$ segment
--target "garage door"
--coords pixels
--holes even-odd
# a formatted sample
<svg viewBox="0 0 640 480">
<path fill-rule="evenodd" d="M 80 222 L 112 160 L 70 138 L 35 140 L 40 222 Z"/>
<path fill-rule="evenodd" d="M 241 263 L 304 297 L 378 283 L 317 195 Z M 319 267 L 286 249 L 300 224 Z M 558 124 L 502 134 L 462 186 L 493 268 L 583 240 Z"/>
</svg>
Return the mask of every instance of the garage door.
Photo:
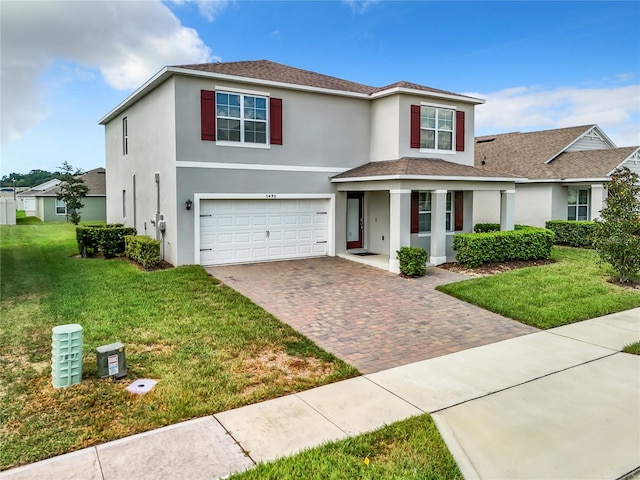
<svg viewBox="0 0 640 480">
<path fill-rule="evenodd" d="M 321 256 L 328 255 L 327 230 L 329 201 L 325 199 L 272 199 L 270 200 L 202 200 L 200 206 L 200 264 L 208 265 L 240 263 Z"/>
</svg>

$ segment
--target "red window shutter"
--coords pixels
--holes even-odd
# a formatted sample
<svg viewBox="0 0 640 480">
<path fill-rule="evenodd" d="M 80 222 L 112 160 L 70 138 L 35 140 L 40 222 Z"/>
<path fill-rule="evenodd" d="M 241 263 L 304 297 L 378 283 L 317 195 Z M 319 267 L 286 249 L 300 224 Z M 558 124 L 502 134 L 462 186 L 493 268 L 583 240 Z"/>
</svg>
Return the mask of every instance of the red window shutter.
<svg viewBox="0 0 640 480">
<path fill-rule="evenodd" d="M 456 151 L 465 151 L 465 111 L 456 111 Z"/>
<path fill-rule="evenodd" d="M 455 231 L 462 231 L 464 227 L 464 214 L 463 216 L 464 208 L 464 191 L 454 191 L 455 195 L 454 214 L 455 218 L 454 221 L 455 227 Z"/>
<path fill-rule="evenodd" d="M 201 90 L 201 140 L 214 141 L 216 140 L 216 120 L 215 97 L 215 91 L 211 91 Z"/>
<path fill-rule="evenodd" d="M 411 110 L 410 133 L 410 148 L 420 148 L 420 105 L 411 105 Z"/>
<path fill-rule="evenodd" d="M 419 233 L 419 191 L 411 191 L 411 219 L 410 223 L 411 227 L 411 233 Z"/>
<path fill-rule="evenodd" d="M 270 143 L 274 145 L 283 145 L 282 124 L 282 99 L 276 98 L 270 98 Z"/>
</svg>

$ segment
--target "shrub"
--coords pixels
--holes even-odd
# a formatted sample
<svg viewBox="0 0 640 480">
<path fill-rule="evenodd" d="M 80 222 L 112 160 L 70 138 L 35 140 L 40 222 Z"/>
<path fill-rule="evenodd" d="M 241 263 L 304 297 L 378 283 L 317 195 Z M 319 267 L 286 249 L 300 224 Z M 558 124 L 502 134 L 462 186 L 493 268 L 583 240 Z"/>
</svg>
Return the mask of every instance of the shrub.
<svg viewBox="0 0 640 480">
<path fill-rule="evenodd" d="M 119 224 L 110 224 L 108 225 L 76 227 L 76 237 L 79 253 L 85 257 L 90 253 L 94 253 L 99 250 L 101 251 L 105 258 L 111 258 L 118 254 L 124 253 L 125 249 L 124 237 L 127 235 L 136 235 L 136 229 L 131 227 L 125 227 Z"/>
<path fill-rule="evenodd" d="M 591 221 L 576 221 L 553 220 L 545 222 L 545 227 L 555 233 L 555 244 L 566 245 L 576 247 L 592 248 L 593 244 L 593 236 L 595 232 L 596 223 Z"/>
<path fill-rule="evenodd" d="M 152 268 L 160 263 L 160 241 L 147 236 L 141 236 L 127 235 L 125 238 L 125 256 L 135 261 L 141 265 L 146 269 Z"/>
<path fill-rule="evenodd" d="M 467 267 L 475 267 L 486 263 L 490 263 L 515 260 L 529 260 L 550 258 L 555 234 L 550 230 L 534 227 L 518 226 L 516 230 L 510 231 L 501 231 L 486 233 L 478 233 L 458 234 L 454 235 L 453 247 L 456 252 L 456 258 L 457 262 Z"/>
<path fill-rule="evenodd" d="M 498 223 L 479 223 L 475 225 L 474 225 L 473 229 L 474 233 L 487 233 L 496 231 L 500 231 L 500 224 Z"/>
<path fill-rule="evenodd" d="M 428 252 L 424 249 L 420 247 L 401 247 L 397 252 L 397 258 L 400 262 L 400 270 L 402 274 L 412 277 L 424 276 L 426 273 L 426 266 L 428 258 Z"/>
</svg>

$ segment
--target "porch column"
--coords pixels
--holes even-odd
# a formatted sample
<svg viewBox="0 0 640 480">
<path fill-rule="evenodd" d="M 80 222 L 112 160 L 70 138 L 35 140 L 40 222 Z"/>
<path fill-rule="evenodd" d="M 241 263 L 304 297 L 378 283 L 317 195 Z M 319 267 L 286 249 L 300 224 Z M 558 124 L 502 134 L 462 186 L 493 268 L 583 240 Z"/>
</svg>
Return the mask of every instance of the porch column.
<svg viewBox="0 0 640 480">
<path fill-rule="evenodd" d="M 514 222 L 515 200 L 515 190 L 505 190 L 501 192 L 501 200 L 500 204 L 501 208 L 500 217 L 500 230 L 504 231 L 507 230 L 514 230 Z"/>
<path fill-rule="evenodd" d="M 592 220 L 596 219 L 600 217 L 600 212 L 604 206 L 604 201 L 606 197 L 606 190 L 603 184 L 592 184 L 591 187 L 590 212 L 590 216 L 589 219 Z"/>
<path fill-rule="evenodd" d="M 389 271 L 396 273 L 400 273 L 399 262 L 396 258 L 397 252 L 402 246 L 410 246 L 411 218 L 411 190 L 390 190 L 390 221 L 389 244 Z"/>
<path fill-rule="evenodd" d="M 446 206 L 447 190 L 436 190 L 431 193 L 432 205 L 431 221 L 430 254 L 429 263 L 433 265 L 439 265 L 446 262 Z"/>
</svg>

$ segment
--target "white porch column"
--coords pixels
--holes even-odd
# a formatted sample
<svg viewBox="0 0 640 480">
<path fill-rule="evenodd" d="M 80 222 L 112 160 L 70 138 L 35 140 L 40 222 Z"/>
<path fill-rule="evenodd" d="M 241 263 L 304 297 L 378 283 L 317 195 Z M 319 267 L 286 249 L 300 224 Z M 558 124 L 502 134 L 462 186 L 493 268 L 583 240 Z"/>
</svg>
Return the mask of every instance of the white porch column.
<svg viewBox="0 0 640 480">
<path fill-rule="evenodd" d="M 399 261 L 397 259 L 397 250 L 404 246 L 410 246 L 411 224 L 411 190 L 390 190 L 390 217 L 389 252 L 389 271 L 396 273 L 400 273 Z"/>
<path fill-rule="evenodd" d="M 591 187 L 590 212 L 590 216 L 589 219 L 592 220 L 596 219 L 600 217 L 600 212 L 604 206 L 604 201 L 606 197 L 606 190 L 603 184 L 592 184 Z"/>
<path fill-rule="evenodd" d="M 436 190 L 431 193 L 432 206 L 431 217 L 431 235 L 430 256 L 429 263 L 433 265 L 439 265 L 446 262 L 446 204 L 447 190 Z"/>
<path fill-rule="evenodd" d="M 501 209 L 500 216 L 500 230 L 504 231 L 507 230 L 513 230 L 514 228 L 515 197 L 515 190 L 505 190 L 501 192 L 501 200 L 500 205 Z"/>
</svg>

